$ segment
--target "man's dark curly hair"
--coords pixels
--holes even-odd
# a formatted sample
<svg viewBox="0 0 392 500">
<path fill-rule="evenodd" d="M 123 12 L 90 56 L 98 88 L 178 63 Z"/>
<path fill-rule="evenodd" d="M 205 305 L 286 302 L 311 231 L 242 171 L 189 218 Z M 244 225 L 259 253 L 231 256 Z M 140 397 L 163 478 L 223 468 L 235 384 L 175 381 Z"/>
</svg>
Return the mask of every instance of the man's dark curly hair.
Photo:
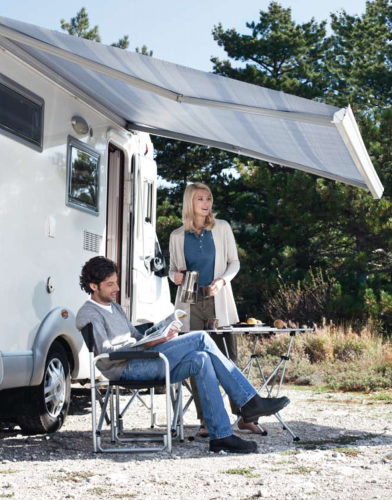
<svg viewBox="0 0 392 500">
<path fill-rule="evenodd" d="M 112 261 L 102 256 L 98 256 L 93 258 L 86 262 L 82 269 L 79 282 L 82 290 L 91 295 L 93 292 L 89 285 L 91 282 L 98 285 L 107 278 L 114 273 L 118 273 L 118 269 L 116 264 Z"/>
</svg>

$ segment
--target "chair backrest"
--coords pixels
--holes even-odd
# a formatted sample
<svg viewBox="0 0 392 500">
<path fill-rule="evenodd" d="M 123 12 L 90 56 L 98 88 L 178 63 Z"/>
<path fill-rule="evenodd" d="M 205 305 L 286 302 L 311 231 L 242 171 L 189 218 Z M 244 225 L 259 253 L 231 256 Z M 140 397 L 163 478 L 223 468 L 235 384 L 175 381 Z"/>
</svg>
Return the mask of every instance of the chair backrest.
<svg viewBox="0 0 392 500">
<path fill-rule="evenodd" d="M 83 337 L 85 343 L 89 351 L 90 352 L 94 352 L 94 342 L 93 329 L 93 325 L 90 321 L 81 331 L 81 333 Z"/>
</svg>

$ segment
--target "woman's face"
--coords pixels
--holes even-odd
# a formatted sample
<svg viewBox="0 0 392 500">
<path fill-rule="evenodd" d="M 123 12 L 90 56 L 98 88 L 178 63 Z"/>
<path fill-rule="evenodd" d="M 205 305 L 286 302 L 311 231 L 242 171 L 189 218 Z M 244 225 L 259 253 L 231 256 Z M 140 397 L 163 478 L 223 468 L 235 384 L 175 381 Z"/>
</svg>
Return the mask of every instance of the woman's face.
<svg viewBox="0 0 392 500">
<path fill-rule="evenodd" d="M 198 189 L 195 193 L 193 199 L 193 209 L 195 217 L 205 217 L 209 215 L 211 211 L 212 207 L 212 200 L 211 196 L 207 190 L 202 189 Z"/>
</svg>

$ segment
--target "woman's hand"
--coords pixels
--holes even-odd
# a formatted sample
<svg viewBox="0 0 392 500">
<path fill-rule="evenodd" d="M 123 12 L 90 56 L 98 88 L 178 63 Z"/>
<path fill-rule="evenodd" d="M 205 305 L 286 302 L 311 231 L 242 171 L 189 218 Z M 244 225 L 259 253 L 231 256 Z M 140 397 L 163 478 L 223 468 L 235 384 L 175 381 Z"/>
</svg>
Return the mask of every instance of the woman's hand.
<svg viewBox="0 0 392 500">
<path fill-rule="evenodd" d="M 211 282 L 211 290 L 210 295 L 213 296 L 217 295 L 223 287 L 224 286 L 226 285 L 226 281 L 222 278 L 219 278 Z"/>
<path fill-rule="evenodd" d="M 184 274 L 180 271 L 186 271 L 186 269 L 184 268 L 182 269 L 181 269 L 177 272 L 174 275 L 174 283 L 177 285 L 181 285 L 184 279 Z"/>
</svg>

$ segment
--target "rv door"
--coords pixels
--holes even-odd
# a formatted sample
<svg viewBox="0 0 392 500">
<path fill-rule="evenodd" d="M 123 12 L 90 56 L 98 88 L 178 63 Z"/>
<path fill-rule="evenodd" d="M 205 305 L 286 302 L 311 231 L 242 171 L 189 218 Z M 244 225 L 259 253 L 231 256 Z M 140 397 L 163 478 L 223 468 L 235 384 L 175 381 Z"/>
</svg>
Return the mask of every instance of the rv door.
<svg viewBox="0 0 392 500">
<path fill-rule="evenodd" d="M 133 250 L 132 289 L 132 321 L 136 323 L 155 321 L 154 306 L 157 299 L 156 280 L 153 269 L 153 263 L 155 256 L 156 224 L 156 215 L 157 167 L 154 161 L 140 155 L 136 155 L 134 165 L 134 215 Z"/>
</svg>

